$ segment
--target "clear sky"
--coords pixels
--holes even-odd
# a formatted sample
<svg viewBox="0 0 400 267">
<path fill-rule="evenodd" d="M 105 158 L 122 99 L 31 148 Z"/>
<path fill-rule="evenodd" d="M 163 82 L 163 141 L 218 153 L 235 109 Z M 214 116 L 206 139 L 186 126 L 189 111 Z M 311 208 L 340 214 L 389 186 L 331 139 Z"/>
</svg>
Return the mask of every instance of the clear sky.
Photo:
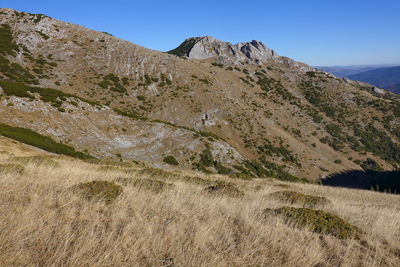
<svg viewBox="0 0 400 267">
<path fill-rule="evenodd" d="M 120 0 L 95 1 L 77 0 L 0 0 L 0 7 L 7 7 L 33 13 L 43 13 L 54 18 L 82 25 L 92 29 L 108 32 L 116 36 L 151 49 L 166 51 L 174 48 L 189 37 L 210 35 L 222 40 L 234 43 L 248 41 L 255 39 L 263 42 L 279 54 L 313 65 L 400 64 L 400 0 L 239 0 L 228 0 L 175 1 L 161 0 L 157 1 L 147 0 L 136 1 Z"/>
</svg>

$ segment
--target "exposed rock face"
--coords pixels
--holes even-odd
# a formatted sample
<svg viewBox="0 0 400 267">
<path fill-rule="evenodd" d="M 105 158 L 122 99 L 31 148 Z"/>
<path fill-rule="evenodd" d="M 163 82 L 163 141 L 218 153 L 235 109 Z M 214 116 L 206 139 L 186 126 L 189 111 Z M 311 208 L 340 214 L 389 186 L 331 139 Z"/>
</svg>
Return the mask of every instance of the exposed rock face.
<svg viewBox="0 0 400 267">
<path fill-rule="evenodd" d="M 240 43 L 234 45 L 228 42 L 224 42 L 210 36 L 205 36 L 203 37 L 188 38 L 176 49 L 169 51 L 169 53 L 181 56 L 185 56 L 191 59 L 205 59 L 213 57 L 217 57 L 217 60 L 221 63 L 232 63 L 236 64 L 242 62 L 259 64 L 264 63 L 271 58 L 277 57 L 276 52 L 266 47 L 264 43 L 254 40 L 250 42 Z"/>
<path fill-rule="evenodd" d="M 377 87 L 373 87 L 372 90 L 374 92 L 380 94 L 384 94 L 385 92 L 385 90 Z"/>
<path fill-rule="evenodd" d="M 205 36 L 203 37 L 195 37 L 187 39 L 177 48 L 167 52 L 167 53 L 176 55 L 182 57 L 186 57 L 190 59 L 195 59 L 202 60 L 211 58 L 215 58 L 218 63 L 223 64 L 232 64 L 236 65 L 240 63 L 245 63 L 253 65 L 262 65 L 269 62 L 283 64 L 291 68 L 292 67 L 305 72 L 314 70 L 314 68 L 302 63 L 296 61 L 287 57 L 278 56 L 274 50 L 270 49 L 262 42 L 254 40 L 250 42 L 240 43 L 234 45 L 228 42 L 224 42 L 210 36 Z"/>
</svg>

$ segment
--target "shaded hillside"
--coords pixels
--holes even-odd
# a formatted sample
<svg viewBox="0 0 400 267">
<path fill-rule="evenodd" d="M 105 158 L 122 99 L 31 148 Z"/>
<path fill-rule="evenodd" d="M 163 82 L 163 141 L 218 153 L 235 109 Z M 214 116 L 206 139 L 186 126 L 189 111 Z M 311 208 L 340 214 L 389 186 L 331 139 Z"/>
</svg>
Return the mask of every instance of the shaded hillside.
<svg viewBox="0 0 400 267">
<path fill-rule="evenodd" d="M 317 69 L 323 70 L 328 72 L 331 73 L 337 77 L 343 78 L 352 75 L 360 73 L 377 69 L 383 66 L 375 65 L 370 65 L 372 66 L 366 65 L 355 65 L 353 66 L 316 66 Z"/>
<path fill-rule="evenodd" d="M 351 171 L 340 172 L 342 173 L 333 174 L 322 180 L 322 184 L 325 185 L 339 187 L 345 187 L 350 188 L 372 190 L 397 194 L 400 194 L 400 171 L 372 171 L 350 170 Z"/>
</svg>

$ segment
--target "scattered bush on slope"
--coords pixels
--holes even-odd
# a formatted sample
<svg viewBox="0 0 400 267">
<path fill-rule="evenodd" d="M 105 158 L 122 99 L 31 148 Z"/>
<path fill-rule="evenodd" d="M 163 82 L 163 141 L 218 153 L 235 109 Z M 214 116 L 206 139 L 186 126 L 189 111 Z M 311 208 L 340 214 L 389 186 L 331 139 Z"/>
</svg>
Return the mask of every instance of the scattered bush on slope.
<svg viewBox="0 0 400 267">
<path fill-rule="evenodd" d="M 356 227 L 352 225 L 335 215 L 321 210 L 315 210 L 307 208 L 282 207 L 277 209 L 267 209 L 264 211 L 268 214 L 277 215 L 283 218 L 286 223 L 292 223 L 295 227 L 300 228 L 308 228 L 312 231 L 320 234 L 331 235 L 336 237 L 340 239 L 346 239 L 351 238 L 360 239 L 361 231 Z"/>
<path fill-rule="evenodd" d="M 81 183 L 76 185 L 72 187 L 72 190 L 80 194 L 89 200 L 95 199 L 99 199 L 103 200 L 108 204 L 112 203 L 122 192 L 122 187 L 111 182 L 105 181 L 90 181 L 92 182 Z"/>
<path fill-rule="evenodd" d="M 47 136 L 44 136 L 31 130 L 23 128 L 18 127 L 14 127 L 4 124 L 0 123 L 0 134 L 4 136 L 21 142 L 30 145 L 34 146 L 53 153 L 65 155 L 82 159 L 89 159 L 94 157 L 85 153 L 76 151 L 73 147 L 63 144 L 57 142 Z"/>
</svg>

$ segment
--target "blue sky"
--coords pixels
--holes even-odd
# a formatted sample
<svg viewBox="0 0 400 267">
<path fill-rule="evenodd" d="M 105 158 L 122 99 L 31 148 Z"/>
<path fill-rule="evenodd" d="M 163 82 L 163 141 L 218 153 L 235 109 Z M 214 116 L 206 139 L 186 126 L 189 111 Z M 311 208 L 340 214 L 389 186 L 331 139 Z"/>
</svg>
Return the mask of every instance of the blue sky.
<svg viewBox="0 0 400 267">
<path fill-rule="evenodd" d="M 33 13 L 43 13 L 54 18 L 82 25 L 92 29 L 108 32 L 116 36 L 151 49 L 165 51 L 176 47 L 187 37 L 210 35 L 222 40 L 234 43 L 255 39 L 261 41 L 281 55 L 287 56 L 311 65 L 348 65 L 371 64 L 400 64 L 400 0 L 271 0 L 227 1 L 223 0 L 183 1 L 157 1 L 145 0 L 139 1 L 117 0 L 99 1 L 72 0 L 66 1 L 58 0 L 0 0 L 0 7 L 7 7 Z"/>
</svg>

